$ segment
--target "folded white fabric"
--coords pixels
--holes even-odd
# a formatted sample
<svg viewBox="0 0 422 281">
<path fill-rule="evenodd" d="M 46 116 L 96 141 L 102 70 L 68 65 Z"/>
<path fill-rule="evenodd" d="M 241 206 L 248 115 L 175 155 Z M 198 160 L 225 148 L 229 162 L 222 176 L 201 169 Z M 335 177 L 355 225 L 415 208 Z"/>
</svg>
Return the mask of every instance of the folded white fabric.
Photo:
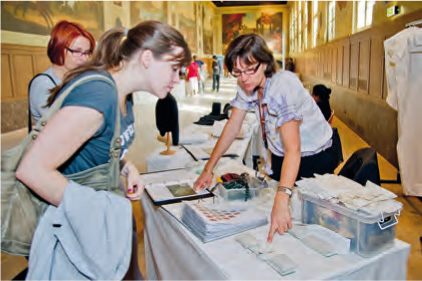
<svg viewBox="0 0 422 281">
<path fill-rule="evenodd" d="M 189 144 L 194 144 L 203 143 L 207 141 L 210 137 L 210 135 L 206 133 L 196 133 L 198 134 L 190 133 L 192 134 L 187 133 L 185 134 L 181 134 L 179 137 L 179 143 L 180 145 Z"/>
<path fill-rule="evenodd" d="M 315 175 L 315 178 L 308 178 L 299 180 L 295 183 L 300 187 L 301 192 L 307 193 L 316 194 L 319 199 L 330 201 L 332 203 L 341 203 L 348 208 L 354 211 L 360 210 L 373 215 L 395 212 L 402 208 L 402 204 L 399 202 L 394 200 L 397 196 L 393 193 L 369 181 L 363 186 L 356 182 L 344 177 L 332 174 L 327 174 L 323 175 Z"/>
<path fill-rule="evenodd" d="M 226 120 L 216 121 L 214 123 L 212 129 L 212 135 L 216 137 L 220 137 L 223 130 L 228 120 L 224 119 Z M 248 134 L 250 129 L 250 125 L 248 123 L 244 122 L 243 122 L 242 126 L 236 138 L 245 138 L 247 134 Z"/>
</svg>

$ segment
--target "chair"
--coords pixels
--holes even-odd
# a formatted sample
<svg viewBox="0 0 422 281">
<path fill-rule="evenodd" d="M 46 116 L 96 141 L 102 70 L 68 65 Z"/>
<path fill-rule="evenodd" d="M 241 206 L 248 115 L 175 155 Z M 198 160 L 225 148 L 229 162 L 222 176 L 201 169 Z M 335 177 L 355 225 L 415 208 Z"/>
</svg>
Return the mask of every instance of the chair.
<svg viewBox="0 0 422 281">
<path fill-rule="evenodd" d="M 368 180 L 380 186 L 380 176 L 378 163 L 376 151 L 372 148 L 363 148 L 354 152 L 351 156 L 346 162 L 338 174 L 353 180 L 361 184 L 361 185 L 365 185 Z"/>
<path fill-rule="evenodd" d="M 338 130 L 335 126 L 331 129 L 333 130 L 332 141 L 333 162 L 333 167 L 332 169 L 333 171 L 344 161 L 341 140 L 339 135 Z"/>
</svg>

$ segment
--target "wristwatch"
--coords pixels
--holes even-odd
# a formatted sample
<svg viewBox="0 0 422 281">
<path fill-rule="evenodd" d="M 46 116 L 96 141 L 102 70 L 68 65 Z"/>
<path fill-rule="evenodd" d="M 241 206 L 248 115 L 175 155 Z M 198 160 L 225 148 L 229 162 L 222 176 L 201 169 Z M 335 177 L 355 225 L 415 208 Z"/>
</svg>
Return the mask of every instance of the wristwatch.
<svg viewBox="0 0 422 281">
<path fill-rule="evenodd" d="M 292 190 L 290 188 L 283 186 L 278 186 L 277 192 L 282 192 L 286 193 L 290 198 L 292 195 Z"/>
</svg>

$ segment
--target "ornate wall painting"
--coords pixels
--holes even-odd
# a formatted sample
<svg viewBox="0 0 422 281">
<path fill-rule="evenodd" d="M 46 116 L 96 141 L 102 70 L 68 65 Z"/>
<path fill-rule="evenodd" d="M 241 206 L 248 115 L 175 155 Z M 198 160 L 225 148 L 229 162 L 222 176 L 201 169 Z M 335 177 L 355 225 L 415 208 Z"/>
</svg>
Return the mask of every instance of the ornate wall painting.
<svg viewBox="0 0 422 281">
<path fill-rule="evenodd" d="M 254 13 L 222 14 L 223 38 L 223 54 L 225 51 L 229 43 L 234 39 L 243 34 L 250 33 L 256 33 L 262 36 L 275 54 L 282 54 L 282 12 L 273 13 L 259 12 Z"/>
<path fill-rule="evenodd" d="M 213 53 L 213 24 L 212 19 L 213 15 L 211 11 L 208 7 L 204 5 L 203 13 L 202 17 L 203 27 L 203 53 L 207 55 L 212 55 Z"/>
<path fill-rule="evenodd" d="M 104 31 L 104 22 L 103 3 L 100 1 L 1 1 L 1 28 L 8 31 L 42 35 L 50 35 L 52 27 L 60 20 L 66 20 L 78 22 L 94 35 L 94 37 L 98 39 Z"/>
<path fill-rule="evenodd" d="M 176 1 L 174 3 L 178 12 L 178 29 L 182 34 L 187 42 L 193 55 L 197 52 L 197 37 L 195 21 L 196 12 L 195 6 L 195 2 L 191 1 Z"/>
<path fill-rule="evenodd" d="M 165 22 L 167 22 L 167 1 L 133 1 L 129 4 L 131 4 L 131 26 L 135 25 L 142 21 L 151 20 L 155 20 Z"/>
</svg>

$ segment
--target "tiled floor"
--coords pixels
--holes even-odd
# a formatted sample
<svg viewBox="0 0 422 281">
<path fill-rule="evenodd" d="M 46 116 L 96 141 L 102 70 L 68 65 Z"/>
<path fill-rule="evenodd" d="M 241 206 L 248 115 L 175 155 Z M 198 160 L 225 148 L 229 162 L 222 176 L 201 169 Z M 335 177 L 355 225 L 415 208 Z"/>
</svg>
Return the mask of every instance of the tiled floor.
<svg viewBox="0 0 422 281">
<path fill-rule="evenodd" d="M 398 200 L 403 203 L 404 208 L 399 219 L 399 223 L 396 230 L 396 237 L 412 245 L 408 263 L 408 280 L 415 280 L 422 279 L 422 265 L 421 244 L 419 239 L 422 234 L 422 203 L 417 198 L 403 196 L 401 186 L 396 184 L 383 184 L 384 187 L 399 195 Z M 136 137 L 127 157 L 136 164 L 140 172 L 146 172 L 146 158 L 150 152 L 161 146 L 164 148 L 164 144 L 157 141 L 158 131 L 155 126 L 155 106 L 156 98 L 143 94 L 136 99 L 139 103 L 135 106 L 136 122 L 135 127 Z M 223 79 L 221 88 L 219 93 L 212 93 L 210 80 L 206 81 L 205 93 L 191 97 L 186 97 L 175 94 L 178 101 L 179 115 L 180 128 L 197 120 L 202 116 L 211 112 L 211 106 L 214 101 L 221 102 L 223 107 L 225 103 L 234 97 L 236 80 L 230 79 Z M 369 145 L 335 117 L 332 126 L 337 127 L 341 138 L 344 156 L 345 160 L 358 149 Z M 27 263 L 25 258 L 8 255 L 1 253 L 1 280 L 10 280 L 25 267 Z M 133 207 L 137 223 L 140 263 L 141 270 L 145 277 L 145 259 L 143 245 L 143 226 L 142 221 L 143 217 L 140 203 L 134 203 Z M 2 135 L 1 146 L 2 151 L 15 145 L 26 135 L 26 128 Z M 381 179 L 395 179 L 397 170 L 382 157 L 378 155 Z M 341 164 L 337 171 L 341 169 Z"/>
</svg>

